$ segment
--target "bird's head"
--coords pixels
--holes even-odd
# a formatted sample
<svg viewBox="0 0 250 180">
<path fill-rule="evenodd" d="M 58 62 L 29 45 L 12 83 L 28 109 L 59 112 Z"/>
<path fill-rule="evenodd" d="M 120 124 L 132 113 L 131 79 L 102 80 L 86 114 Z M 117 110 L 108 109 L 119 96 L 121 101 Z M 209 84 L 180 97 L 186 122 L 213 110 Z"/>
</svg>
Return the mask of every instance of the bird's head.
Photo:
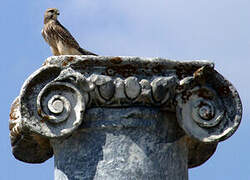
<svg viewBox="0 0 250 180">
<path fill-rule="evenodd" d="M 44 20 L 47 21 L 52 19 L 53 20 L 57 20 L 57 16 L 60 14 L 58 9 L 54 8 L 48 8 L 45 12 L 44 16 Z"/>
</svg>

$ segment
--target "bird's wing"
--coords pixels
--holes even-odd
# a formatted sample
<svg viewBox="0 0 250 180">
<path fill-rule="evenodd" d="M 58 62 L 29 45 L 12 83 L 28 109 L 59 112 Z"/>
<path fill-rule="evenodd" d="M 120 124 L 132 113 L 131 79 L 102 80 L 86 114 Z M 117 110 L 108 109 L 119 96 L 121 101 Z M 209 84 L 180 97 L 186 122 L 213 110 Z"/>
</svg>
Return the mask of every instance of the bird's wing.
<svg viewBox="0 0 250 180">
<path fill-rule="evenodd" d="M 75 48 L 81 53 L 84 55 L 93 55 L 97 56 L 97 54 L 93 53 L 82 48 L 81 48 L 77 42 L 67 29 L 62 25 L 61 25 L 59 21 L 56 21 L 56 23 L 54 27 L 53 28 L 53 29 L 60 39 L 68 45 L 69 45 L 74 48 Z"/>
<path fill-rule="evenodd" d="M 63 43 L 67 44 L 67 45 L 77 49 L 80 48 L 79 44 L 77 42 L 67 29 L 62 25 L 61 25 L 59 21 L 56 21 L 56 22 L 53 27 L 52 25 L 51 31 L 61 39 Z"/>
</svg>

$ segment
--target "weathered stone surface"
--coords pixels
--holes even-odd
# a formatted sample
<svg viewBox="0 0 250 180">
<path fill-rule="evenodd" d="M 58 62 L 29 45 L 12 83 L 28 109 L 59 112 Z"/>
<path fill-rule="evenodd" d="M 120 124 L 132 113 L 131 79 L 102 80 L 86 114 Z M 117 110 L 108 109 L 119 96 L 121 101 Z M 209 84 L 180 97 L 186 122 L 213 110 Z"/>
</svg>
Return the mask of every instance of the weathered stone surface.
<svg viewBox="0 0 250 180">
<path fill-rule="evenodd" d="M 134 108 L 91 108 L 86 111 L 85 122 L 72 136 L 63 141 L 52 140 L 51 143 L 54 149 L 56 172 L 55 179 L 59 180 L 61 176 L 68 177 L 63 179 L 90 179 L 100 180 L 107 179 L 119 180 L 132 179 L 157 179 L 161 180 L 168 179 L 187 179 L 188 175 L 187 168 L 187 158 L 188 150 L 185 143 L 181 143 L 183 135 L 183 131 L 181 130 L 176 122 L 174 113 L 171 113 L 167 116 L 157 108 Z"/>
<path fill-rule="evenodd" d="M 53 151 L 48 138 L 43 137 L 37 134 L 31 132 L 27 129 L 23 128 L 22 124 L 22 120 L 20 114 L 20 102 L 19 98 L 16 98 L 13 103 L 12 106 L 10 116 L 10 123 L 9 127 L 10 131 L 10 135 L 12 150 L 12 152 L 16 159 L 26 162 L 31 163 L 40 163 L 45 161 L 53 156 Z"/>
<path fill-rule="evenodd" d="M 235 132 L 239 125 L 241 120 L 242 111 L 242 107 L 240 99 L 238 94 L 232 84 L 226 80 L 218 73 L 210 68 L 209 72 L 208 70 L 200 77 L 198 83 L 202 78 L 205 83 L 200 84 L 196 83 L 191 86 L 187 89 L 181 92 L 177 97 L 177 111 L 176 115 L 180 125 L 190 137 L 192 137 L 206 143 L 209 142 L 213 143 L 224 140 L 229 137 Z M 196 81 L 195 77 L 192 81 Z"/>
<path fill-rule="evenodd" d="M 128 98 L 130 99 L 134 99 L 139 96 L 140 92 L 141 92 L 141 88 L 137 78 L 135 77 L 130 77 L 124 80 L 126 81 L 124 81 L 125 87 L 125 92 Z"/>
<path fill-rule="evenodd" d="M 206 61 L 199 61 L 181 62 L 157 58 L 82 56 L 59 56 L 48 58 L 42 67 L 31 75 L 24 84 L 17 100 L 13 103 L 10 118 L 10 128 L 13 153 L 17 159 L 27 162 L 37 163 L 42 162 L 55 155 L 55 179 L 171 179 L 187 179 L 187 169 L 203 164 L 213 154 L 219 142 L 231 136 L 236 130 L 240 123 L 242 110 L 240 98 L 234 87 L 226 79 L 213 69 L 213 63 Z"/>
<path fill-rule="evenodd" d="M 176 76 L 172 76 L 168 77 L 159 77 L 153 80 L 151 84 L 152 88 L 153 97 L 155 101 L 164 103 L 165 101 L 169 99 L 170 94 L 171 96 L 171 91 L 172 91 L 176 88 L 174 88 L 177 83 L 176 84 L 177 79 Z"/>
</svg>

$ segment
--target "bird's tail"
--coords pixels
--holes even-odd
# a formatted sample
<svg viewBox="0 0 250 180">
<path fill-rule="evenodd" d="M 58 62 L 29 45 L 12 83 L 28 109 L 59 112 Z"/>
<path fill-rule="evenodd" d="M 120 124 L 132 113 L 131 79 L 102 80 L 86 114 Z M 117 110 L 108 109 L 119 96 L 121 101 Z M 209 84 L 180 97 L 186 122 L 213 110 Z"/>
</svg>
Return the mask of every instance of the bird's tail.
<svg viewBox="0 0 250 180">
<path fill-rule="evenodd" d="M 79 47 L 78 51 L 81 53 L 83 54 L 81 55 L 90 55 L 99 56 L 96 54 L 91 52 L 84 49 L 80 47 Z"/>
</svg>

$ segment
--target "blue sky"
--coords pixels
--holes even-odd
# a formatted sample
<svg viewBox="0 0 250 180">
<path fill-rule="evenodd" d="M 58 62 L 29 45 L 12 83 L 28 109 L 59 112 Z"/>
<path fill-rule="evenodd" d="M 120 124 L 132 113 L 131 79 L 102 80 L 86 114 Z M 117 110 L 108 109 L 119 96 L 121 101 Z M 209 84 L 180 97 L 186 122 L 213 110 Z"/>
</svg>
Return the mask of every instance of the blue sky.
<svg viewBox="0 0 250 180">
<path fill-rule="evenodd" d="M 15 180 L 19 179 L 32 180 L 44 180 L 53 179 L 53 158 L 42 164 L 33 165 L 21 162 L 15 159 L 11 153 L 8 124 L 10 105 L 19 92 L 24 80 L 33 72 L 40 67 L 44 60 L 51 55 L 50 49 L 43 39 L 40 33 L 43 25 L 43 15 L 46 8 L 51 7 L 58 7 L 61 13 L 59 17 L 60 22 L 71 31 L 82 47 L 102 55 L 116 55 L 155 57 L 162 57 L 180 60 L 205 59 L 215 62 L 215 68 L 225 77 L 230 80 L 239 92 L 243 105 L 243 117 L 241 125 L 235 134 L 229 139 L 219 144 L 216 152 L 211 159 L 201 166 L 190 170 L 189 174 L 190 180 L 199 180 L 222 179 L 233 180 L 237 179 L 244 180 L 250 179 L 250 158 L 249 154 L 250 142 L 248 138 L 250 133 L 250 124 L 248 119 L 250 112 L 248 108 L 250 104 L 250 98 L 248 94 L 250 87 L 249 83 L 250 51 L 250 0 L 222 0 L 218 1 L 204 0 L 128 0 L 124 1 L 112 0 L 49 0 L 38 1 L 34 0 L 19 1 L 10 0 L 1 2 L 0 23 L 1 40 L 0 47 L 1 51 L 0 72 L 2 79 L 2 85 L 0 89 L 0 114 L 2 114 L 2 124 L 0 128 L 1 167 L 0 180 Z"/>
</svg>

